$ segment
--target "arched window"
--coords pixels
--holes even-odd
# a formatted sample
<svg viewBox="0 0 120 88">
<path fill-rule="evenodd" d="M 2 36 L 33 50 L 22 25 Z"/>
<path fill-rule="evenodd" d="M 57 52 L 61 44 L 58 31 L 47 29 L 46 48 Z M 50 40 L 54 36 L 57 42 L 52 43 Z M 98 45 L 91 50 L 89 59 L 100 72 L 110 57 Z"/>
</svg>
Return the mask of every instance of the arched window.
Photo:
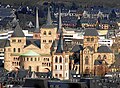
<svg viewBox="0 0 120 88">
<path fill-rule="evenodd" d="M 46 31 L 45 30 L 43 34 L 46 35 Z"/>
<path fill-rule="evenodd" d="M 58 61 L 58 57 L 56 55 L 55 62 L 56 64 Z"/>
<path fill-rule="evenodd" d="M 62 63 L 62 57 L 59 58 L 59 63 Z"/>
<path fill-rule="evenodd" d="M 107 56 L 105 55 L 104 54 L 103 59 L 107 59 Z"/>
<path fill-rule="evenodd" d="M 51 35 L 51 31 L 50 30 L 48 34 Z"/>
<path fill-rule="evenodd" d="M 88 65 L 89 63 L 89 59 L 87 55 L 85 58 L 85 64 Z"/>
<path fill-rule="evenodd" d="M 101 59 L 101 54 L 100 56 L 99 54 L 97 59 Z"/>
</svg>

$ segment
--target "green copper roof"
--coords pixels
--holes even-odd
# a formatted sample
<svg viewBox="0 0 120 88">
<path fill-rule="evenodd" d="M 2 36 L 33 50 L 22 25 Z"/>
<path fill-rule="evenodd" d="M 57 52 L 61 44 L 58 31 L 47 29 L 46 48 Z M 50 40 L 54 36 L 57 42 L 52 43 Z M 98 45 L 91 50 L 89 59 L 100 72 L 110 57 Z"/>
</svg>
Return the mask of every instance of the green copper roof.
<svg viewBox="0 0 120 88">
<path fill-rule="evenodd" d="M 25 53 L 21 54 L 21 56 L 41 56 L 39 54 L 31 50 Z"/>
</svg>

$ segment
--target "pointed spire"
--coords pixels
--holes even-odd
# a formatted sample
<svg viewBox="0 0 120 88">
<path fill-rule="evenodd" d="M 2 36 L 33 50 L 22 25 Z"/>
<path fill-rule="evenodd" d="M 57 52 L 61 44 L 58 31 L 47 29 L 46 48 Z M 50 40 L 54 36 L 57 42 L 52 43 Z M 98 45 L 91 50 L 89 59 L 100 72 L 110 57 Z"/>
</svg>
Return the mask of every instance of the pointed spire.
<svg viewBox="0 0 120 88">
<path fill-rule="evenodd" d="M 50 12 L 50 7 L 48 7 L 48 12 L 47 19 L 47 23 L 45 24 L 49 25 L 52 25 L 51 13 Z"/>
<path fill-rule="evenodd" d="M 58 19 L 58 31 L 56 31 L 60 34 L 62 30 L 60 29 L 62 29 L 62 25 L 61 14 L 61 8 L 59 6 L 59 10 Z"/>
<path fill-rule="evenodd" d="M 38 7 L 36 7 L 36 29 L 39 29 L 39 22 L 38 11 Z"/>
<path fill-rule="evenodd" d="M 63 37 L 62 33 L 60 33 L 59 40 L 58 41 L 56 53 L 63 53 L 63 39 L 62 35 Z"/>
</svg>

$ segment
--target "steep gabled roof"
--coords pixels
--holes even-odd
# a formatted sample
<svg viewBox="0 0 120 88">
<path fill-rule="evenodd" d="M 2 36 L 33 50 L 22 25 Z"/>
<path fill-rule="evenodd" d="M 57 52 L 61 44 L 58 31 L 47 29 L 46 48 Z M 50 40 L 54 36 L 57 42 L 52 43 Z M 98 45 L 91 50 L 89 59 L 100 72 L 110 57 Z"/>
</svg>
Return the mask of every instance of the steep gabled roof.
<svg viewBox="0 0 120 88">
<path fill-rule="evenodd" d="M 13 33 L 11 37 L 25 37 L 24 33 L 23 33 L 22 29 L 18 23 L 17 26 L 15 28 Z"/>
<path fill-rule="evenodd" d="M 112 50 L 107 46 L 102 46 L 98 47 L 97 53 L 112 53 Z"/>
<path fill-rule="evenodd" d="M 87 28 L 86 27 L 84 36 L 98 36 L 98 33 L 96 29 L 94 28 Z"/>
<path fill-rule="evenodd" d="M 7 40 L 5 39 L 1 39 L 0 42 L 0 48 L 4 48 L 6 44 Z"/>
<path fill-rule="evenodd" d="M 30 46 L 28 45 L 32 44 L 38 47 L 39 49 L 40 47 L 40 43 L 41 45 L 40 40 L 36 39 L 27 39 L 26 42 L 26 46 Z"/>
</svg>

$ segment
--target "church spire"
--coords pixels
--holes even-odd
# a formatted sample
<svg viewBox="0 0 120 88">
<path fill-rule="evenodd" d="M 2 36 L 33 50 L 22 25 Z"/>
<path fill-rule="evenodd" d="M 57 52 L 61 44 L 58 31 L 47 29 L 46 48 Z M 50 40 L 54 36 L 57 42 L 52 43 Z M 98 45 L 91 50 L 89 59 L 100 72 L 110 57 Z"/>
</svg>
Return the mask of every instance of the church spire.
<svg viewBox="0 0 120 88">
<path fill-rule="evenodd" d="M 63 36 L 61 31 L 59 38 L 57 46 L 56 53 L 63 53 L 64 49 L 63 48 Z"/>
<path fill-rule="evenodd" d="M 50 7 L 48 7 L 48 12 L 47 19 L 47 23 L 45 24 L 49 25 L 52 25 L 51 13 L 50 12 Z"/>
<path fill-rule="evenodd" d="M 61 8 L 59 6 L 59 10 L 58 19 L 58 31 L 57 31 L 59 35 L 61 32 L 62 32 L 61 28 L 62 30 L 62 26 L 61 13 Z"/>
<path fill-rule="evenodd" d="M 39 22 L 38 11 L 38 7 L 36 7 L 36 29 L 39 29 Z"/>
</svg>

